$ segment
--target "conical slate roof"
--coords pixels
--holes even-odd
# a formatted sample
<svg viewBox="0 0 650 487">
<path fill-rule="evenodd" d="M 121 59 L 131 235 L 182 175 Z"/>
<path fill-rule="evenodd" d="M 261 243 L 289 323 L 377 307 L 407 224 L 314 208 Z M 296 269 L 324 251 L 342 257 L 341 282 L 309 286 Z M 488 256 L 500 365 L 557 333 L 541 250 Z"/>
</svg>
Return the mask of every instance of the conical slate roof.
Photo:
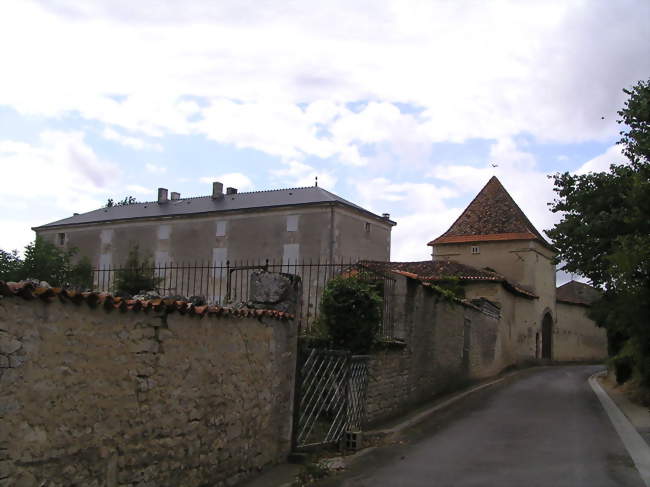
<svg viewBox="0 0 650 487">
<path fill-rule="evenodd" d="M 493 176 L 472 201 L 460 216 L 444 234 L 432 241 L 428 245 L 451 243 L 487 241 L 527 240 L 537 240 L 548 247 L 549 244 L 533 225 L 516 203 L 497 178 Z"/>
</svg>

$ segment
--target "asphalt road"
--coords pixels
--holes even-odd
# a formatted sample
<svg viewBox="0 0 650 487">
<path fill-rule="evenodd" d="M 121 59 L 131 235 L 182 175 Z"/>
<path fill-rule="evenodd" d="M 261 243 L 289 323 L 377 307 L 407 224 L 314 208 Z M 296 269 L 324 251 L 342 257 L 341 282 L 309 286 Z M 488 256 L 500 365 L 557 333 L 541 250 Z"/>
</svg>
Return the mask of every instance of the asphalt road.
<svg viewBox="0 0 650 487">
<path fill-rule="evenodd" d="M 598 366 L 568 366 L 543 368 L 525 372 L 514 379 L 472 395 L 450 407 L 448 411 L 416 427 L 396 444 L 375 450 L 356 463 L 351 470 L 318 485 L 354 487 L 463 487 L 470 486 L 557 487 L 644 486 L 634 464 L 587 380 L 589 376 L 603 368 Z"/>
</svg>

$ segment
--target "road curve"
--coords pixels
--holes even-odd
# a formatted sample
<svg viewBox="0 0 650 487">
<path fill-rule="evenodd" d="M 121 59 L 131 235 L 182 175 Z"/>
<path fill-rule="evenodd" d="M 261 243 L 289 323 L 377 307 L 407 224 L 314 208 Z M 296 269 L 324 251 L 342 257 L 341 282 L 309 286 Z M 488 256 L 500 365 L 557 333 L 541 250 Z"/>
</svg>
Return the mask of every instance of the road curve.
<svg viewBox="0 0 650 487">
<path fill-rule="evenodd" d="M 598 366 L 554 366 L 524 372 L 516 379 L 474 395 L 451 407 L 446 415 L 422 424 L 405 437 L 404 443 L 378 449 L 342 476 L 328 479 L 322 486 L 365 487 L 492 487 L 577 487 L 644 486 L 633 462 L 588 382 L 589 376 L 603 368 Z"/>
</svg>

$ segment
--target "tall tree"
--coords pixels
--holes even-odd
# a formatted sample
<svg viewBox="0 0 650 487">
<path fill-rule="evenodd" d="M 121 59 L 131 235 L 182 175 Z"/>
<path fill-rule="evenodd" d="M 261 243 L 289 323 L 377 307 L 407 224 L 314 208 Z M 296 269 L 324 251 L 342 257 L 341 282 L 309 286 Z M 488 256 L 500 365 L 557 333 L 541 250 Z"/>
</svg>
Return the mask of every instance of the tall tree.
<svg viewBox="0 0 650 487">
<path fill-rule="evenodd" d="M 618 122 L 623 125 L 620 143 L 629 162 L 624 164 L 612 164 L 609 171 L 575 175 L 566 172 L 552 176 L 557 197 L 550 205 L 553 212 L 561 212 L 562 220 L 547 232 L 558 250 L 558 259 L 566 262 L 565 270 L 585 276 L 604 291 L 603 298 L 593 306 L 591 314 L 598 324 L 607 329 L 611 354 L 618 354 L 627 343 L 626 351 L 630 353 L 644 385 L 650 387 L 650 162 L 650 80 L 638 82 L 631 90 L 623 90 L 629 97 L 624 106 L 618 113 L 621 118 Z"/>
</svg>

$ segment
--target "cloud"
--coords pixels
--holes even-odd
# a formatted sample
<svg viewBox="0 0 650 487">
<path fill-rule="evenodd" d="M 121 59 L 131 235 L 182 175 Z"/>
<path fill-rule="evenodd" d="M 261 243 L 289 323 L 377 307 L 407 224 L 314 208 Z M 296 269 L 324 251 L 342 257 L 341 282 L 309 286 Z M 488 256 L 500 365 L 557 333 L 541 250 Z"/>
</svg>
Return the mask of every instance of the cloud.
<svg viewBox="0 0 650 487">
<path fill-rule="evenodd" d="M 217 142 L 252 148 L 289 160 L 302 160 L 305 154 L 355 165 L 367 163 L 361 152 L 364 143 L 383 144 L 401 160 L 413 160 L 427 154 L 426 143 L 474 139 L 503 139 L 526 133 L 545 141 L 605 140 L 616 131 L 616 112 L 625 97 L 621 89 L 648 75 L 650 60 L 646 39 L 650 5 L 642 0 L 613 3 L 605 0 L 587 2 L 435 2 L 410 5 L 393 1 L 314 3 L 289 6 L 267 3 L 251 8 L 237 1 L 197 2 L 161 6 L 159 2 L 81 2 L 70 0 L 31 2 L 26 0 L 6 9 L 0 21 L 0 43 L 17 47 L 3 52 L 3 88 L 0 92 L 0 103 L 25 113 L 51 117 L 74 113 L 128 131 L 132 135 L 199 134 Z M 361 114 L 345 109 L 349 103 L 367 103 Z M 417 115 L 399 112 L 397 105 L 417 108 Z"/>
<path fill-rule="evenodd" d="M 332 172 L 316 168 L 298 161 L 290 161 L 284 164 L 285 168 L 270 170 L 272 180 L 280 187 L 300 187 L 313 186 L 318 176 L 318 186 L 328 189 L 333 189 L 337 182 L 337 178 Z"/>
<path fill-rule="evenodd" d="M 622 153 L 622 146 L 618 145 L 611 146 L 613 147 L 608 148 L 606 152 L 591 159 L 580 166 L 575 172 L 575 174 L 582 175 L 591 172 L 604 172 L 609 171 L 610 165 L 615 164 L 625 164 L 630 162 Z"/>
<path fill-rule="evenodd" d="M 163 147 L 159 144 L 152 144 L 147 142 L 140 138 L 123 135 L 110 128 L 105 128 L 102 133 L 102 137 L 108 140 L 114 141 L 122 145 L 138 150 L 148 150 L 161 151 Z"/>
<path fill-rule="evenodd" d="M 144 187 L 139 185 L 133 185 L 135 184 L 131 185 L 126 185 L 127 190 L 131 192 L 136 194 L 147 195 L 153 195 L 155 191 L 151 188 Z"/>
<path fill-rule="evenodd" d="M 150 173 L 155 174 L 163 174 L 167 172 L 167 168 L 162 166 L 158 166 L 154 164 L 150 163 L 146 163 L 145 166 L 145 170 Z"/>
<path fill-rule="evenodd" d="M 426 244 L 444 231 L 459 214 L 459 209 L 453 207 L 448 201 L 458 195 L 458 191 L 452 188 L 429 183 L 407 182 L 394 183 L 385 178 L 377 178 L 367 181 L 352 181 L 360 204 L 378 214 L 390 211 L 392 220 L 398 221 L 392 231 L 391 260 L 427 260 L 431 258 L 430 248 Z"/>
<path fill-rule="evenodd" d="M 251 179 L 243 173 L 235 172 L 231 173 L 226 173 L 211 177 L 202 177 L 198 180 L 203 183 L 210 183 L 217 181 L 222 182 L 224 187 L 232 187 L 236 188 L 240 191 L 249 191 L 254 189 L 255 185 Z"/>
<path fill-rule="evenodd" d="M 4 196 L 0 206 L 0 227 L 4 229 L 0 234 L 0 248 L 21 247 L 33 238 L 30 227 L 56 220 L 76 212 L 88 211 L 99 207 L 122 175 L 116 164 L 101 159 L 87 143 L 82 132 L 44 131 L 40 136 L 40 140 L 34 144 L 10 140 L 0 140 L 0 167 L 5 168 L 0 184 L 0 193 Z"/>
</svg>

